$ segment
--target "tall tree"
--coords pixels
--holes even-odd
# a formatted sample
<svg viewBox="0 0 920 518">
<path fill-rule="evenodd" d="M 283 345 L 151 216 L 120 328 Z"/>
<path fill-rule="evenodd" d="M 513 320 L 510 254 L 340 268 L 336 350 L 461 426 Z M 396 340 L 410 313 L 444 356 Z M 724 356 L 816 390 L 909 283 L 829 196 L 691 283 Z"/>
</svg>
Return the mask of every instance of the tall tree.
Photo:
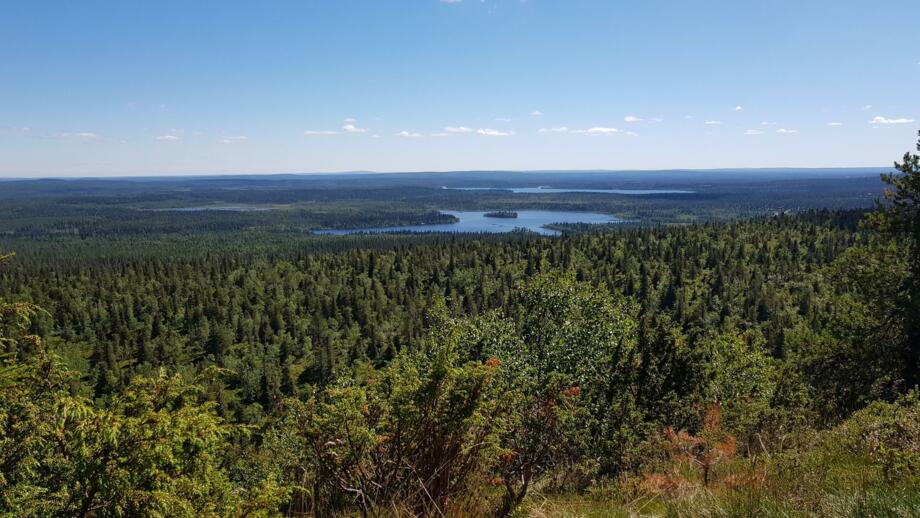
<svg viewBox="0 0 920 518">
<path fill-rule="evenodd" d="M 905 355 L 905 380 L 909 388 L 920 384 L 920 155 L 906 152 L 901 162 L 895 162 L 896 173 L 882 175 L 882 180 L 890 186 L 885 192 L 886 203 L 880 205 L 879 209 L 871 221 L 880 231 L 901 241 L 906 248 L 909 265 L 909 273 L 903 287 L 903 299 L 900 305 L 902 309 L 906 334 Z M 920 152 L 920 138 L 916 149 Z"/>
</svg>

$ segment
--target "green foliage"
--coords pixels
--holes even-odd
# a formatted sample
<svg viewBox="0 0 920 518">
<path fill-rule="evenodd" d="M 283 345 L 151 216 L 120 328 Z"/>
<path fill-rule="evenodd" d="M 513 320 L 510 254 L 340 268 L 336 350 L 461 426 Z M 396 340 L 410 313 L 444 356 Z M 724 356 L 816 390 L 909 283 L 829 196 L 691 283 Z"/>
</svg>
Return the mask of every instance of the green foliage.
<svg viewBox="0 0 920 518">
<path fill-rule="evenodd" d="M 859 214 L 813 213 L 711 225 L 580 234 L 553 240 L 514 236 L 475 239 L 441 237 L 350 239 L 316 253 L 293 252 L 297 245 L 266 255 L 247 241 L 238 244 L 246 253 L 163 260 L 155 253 L 120 254 L 118 246 L 92 240 L 99 249 L 66 263 L 48 259 L 0 271 L 0 315 L 0 514 L 123 516 L 329 514 L 461 515 L 512 514 L 533 496 L 596 489 L 599 480 L 625 480 L 619 491 L 642 500 L 652 486 L 672 498 L 659 514 L 691 514 L 695 504 L 715 515 L 745 514 L 764 507 L 779 513 L 802 510 L 775 497 L 799 478 L 808 481 L 795 498 L 843 514 L 912 507 L 917 466 L 917 398 L 897 399 L 911 387 L 912 261 L 904 234 L 873 235 L 853 224 Z M 675 454 L 661 462 L 693 457 L 696 466 L 648 481 L 649 437 L 668 427 L 676 431 Z M 720 409 L 719 426 L 712 426 L 712 403 Z"/>
<path fill-rule="evenodd" d="M 890 204 L 881 204 L 878 211 L 870 219 L 881 231 L 903 236 L 909 239 L 914 247 L 920 245 L 920 155 L 906 152 L 901 163 L 895 162 L 896 173 L 883 175 L 882 180 L 891 187 L 885 191 L 885 198 Z M 920 151 L 920 139 L 918 139 L 917 151 Z"/>
<path fill-rule="evenodd" d="M 884 478 L 887 483 L 910 487 L 920 484 L 920 399 L 917 392 L 912 392 L 895 403 L 875 402 L 856 413 L 832 432 L 831 437 L 839 447 L 852 454 L 868 457 L 873 464 L 881 467 Z"/>
<path fill-rule="evenodd" d="M 708 331 L 737 328 L 764 335 L 766 352 L 780 358 L 789 346 L 788 330 L 798 327 L 809 332 L 823 330 L 839 288 L 820 269 L 846 250 L 867 241 L 868 234 L 850 229 L 854 215 L 826 213 L 698 227 L 639 230 L 549 240 L 501 237 L 478 240 L 420 237 L 418 246 L 384 250 L 362 249 L 329 254 L 287 255 L 274 259 L 228 255 L 163 261 L 154 257 L 98 261 L 75 252 L 73 261 L 46 266 L 14 264 L 0 272 L 0 294 L 12 301 L 33 301 L 50 311 L 35 316 L 29 330 L 86 377 L 92 397 L 99 398 L 121 391 L 133 375 L 153 376 L 161 366 L 193 378 L 196 372 L 215 364 L 233 371 L 223 387 L 209 386 L 208 395 L 219 402 L 219 415 L 233 421 L 255 423 L 267 417 L 285 397 L 308 395 L 312 389 L 351 376 L 356 365 L 366 362 L 381 368 L 405 348 L 418 347 L 429 324 L 425 319 L 437 298 L 445 298 L 449 313 L 477 318 L 497 309 L 513 321 L 527 313 L 514 287 L 527 276 L 557 270 L 637 305 L 638 400 L 646 419 L 684 426 L 692 425 L 702 363 L 699 341 Z"/>
<path fill-rule="evenodd" d="M 3 422 L 2 437 L 7 446 L 3 460 L 6 475 L 0 488 L 3 509 L 25 516 L 65 515 L 70 516 L 169 516 L 232 515 L 242 505 L 221 466 L 221 455 L 230 431 L 213 412 L 212 404 L 198 404 L 199 389 L 184 384 L 177 377 L 162 375 L 152 379 L 137 378 L 103 409 L 94 408 L 88 401 L 68 395 L 61 382 L 65 374 L 51 363 L 42 372 L 43 382 L 33 379 L 16 394 L 2 393 Z"/>
<path fill-rule="evenodd" d="M 366 514 L 389 508 L 428 515 L 443 512 L 452 506 L 473 502 L 472 495 L 482 486 L 497 458 L 499 433 L 505 423 L 498 414 L 501 398 L 494 380 L 496 367 L 468 359 L 462 326 L 452 324 L 441 312 L 439 325 L 420 350 L 402 353 L 380 372 L 372 372 L 356 383 L 344 382 L 327 388 L 306 403 L 289 399 L 282 419 L 269 433 L 266 443 L 274 459 L 280 459 L 285 478 L 298 488 L 294 508 L 321 514 L 353 505 Z"/>
<path fill-rule="evenodd" d="M 906 327 L 913 318 L 902 311 L 905 299 L 902 287 L 907 274 L 907 265 L 901 248 L 894 242 L 870 247 L 858 247 L 848 250 L 826 269 L 826 275 L 837 288 L 837 292 L 822 302 L 831 308 L 819 329 L 807 329 L 801 326 L 788 333 L 789 352 L 792 362 L 814 390 L 815 412 L 828 422 L 834 422 L 876 399 L 892 400 L 905 391 L 909 367 L 905 360 L 906 342 Z"/>
<path fill-rule="evenodd" d="M 608 481 L 579 496 L 544 494 L 524 504 L 532 515 L 559 516 L 632 516 L 640 515 L 728 517 L 732 516 L 803 517 L 827 516 L 842 517 L 883 516 L 901 517 L 916 516 L 920 511 L 920 480 L 916 462 L 920 416 L 917 394 L 911 394 L 894 403 L 875 402 L 832 429 L 803 434 L 801 443 L 784 453 L 751 457 L 723 455 L 719 464 L 706 457 L 719 451 L 732 452 L 720 427 L 705 427 L 699 436 L 673 431 L 665 443 L 671 455 L 646 466 L 651 472 Z M 707 485 L 699 467 L 710 461 L 711 477 Z M 689 463 L 693 469 L 681 469 Z"/>
<path fill-rule="evenodd" d="M 27 375 L 27 366 L 23 364 L 22 360 L 41 351 L 42 345 L 39 337 L 29 334 L 28 330 L 34 318 L 41 311 L 38 307 L 28 303 L 7 303 L 0 299 L 0 390 L 10 390 Z M 0 265 L 11 259 L 15 254 L 0 254 Z"/>
<path fill-rule="evenodd" d="M 266 485 L 258 500 L 244 501 L 230 482 L 222 465 L 223 455 L 232 428 L 215 415 L 213 403 L 200 403 L 201 389 L 162 372 L 153 378 L 133 378 L 122 392 L 109 398 L 101 408 L 72 392 L 77 377 L 63 365 L 57 356 L 47 351 L 39 339 L 24 333 L 37 308 L 24 304 L 2 304 L 0 327 L 0 361 L 0 516 L 232 516 L 243 510 L 254 513 L 275 508 L 283 491 Z"/>
<path fill-rule="evenodd" d="M 906 385 L 912 388 L 920 384 L 920 321 L 917 317 L 920 312 L 920 155 L 907 152 L 900 163 L 895 163 L 896 174 L 883 175 L 882 179 L 891 187 L 885 191 L 885 197 L 888 203 L 879 205 L 879 210 L 870 217 L 870 222 L 878 229 L 897 240 L 903 247 L 909 270 L 901 285 L 901 297 L 896 303 L 899 310 L 895 315 L 901 316 L 904 326 L 904 342 L 902 356 L 905 370 L 904 375 Z M 920 152 L 920 138 L 916 148 Z"/>
<path fill-rule="evenodd" d="M 541 464 L 542 460 L 526 458 L 534 454 L 549 454 L 555 448 L 571 464 L 573 458 L 593 458 L 600 462 L 600 470 L 609 472 L 621 467 L 624 458 L 641 433 L 635 399 L 635 375 L 638 362 L 636 355 L 636 308 L 630 301 L 610 295 L 602 288 L 576 282 L 571 276 L 541 275 L 521 287 L 518 314 L 514 317 L 518 339 L 504 342 L 504 348 L 495 348 L 489 353 L 505 363 L 522 391 L 525 403 L 517 408 L 525 413 L 525 419 L 538 418 L 524 429 L 552 435 L 531 445 L 532 452 L 512 450 L 523 461 Z M 544 416 L 538 409 L 552 404 L 554 411 Z M 556 407 L 572 415 L 556 415 Z M 587 433 L 588 441 L 578 432 Z"/>
<path fill-rule="evenodd" d="M 719 405 L 724 427 L 738 438 L 750 450 L 757 434 L 764 429 L 765 422 L 770 413 L 777 382 L 776 362 L 764 353 L 762 343 L 753 337 L 746 337 L 736 332 L 729 332 L 711 336 L 701 342 L 706 359 L 704 363 L 705 377 L 708 382 L 701 392 L 702 400 Z"/>
<path fill-rule="evenodd" d="M 380 371 L 365 372 L 355 379 L 330 386 L 305 403 L 290 399 L 281 421 L 267 434 L 266 445 L 280 465 L 285 480 L 298 487 L 295 508 L 317 513 L 354 506 L 368 513 L 395 506 L 417 513 L 429 514 L 489 497 L 479 494 L 489 481 L 506 489 L 498 513 L 507 514 L 523 500 L 530 485 L 558 469 L 595 457 L 611 467 L 639 437 L 632 427 L 636 415 L 619 411 L 632 409 L 635 334 L 634 307 L 584 283 L 560 276 L 541 276 L 520 287 L 521 318 L 503 319 L 493 315 L 478 319 L 452 318 L 443 304 L 436 305 L 429 318 L 430 333 L 418 348 L 404 351 Z"/>
<path fill-rule="evenodd" d="M 62 404 L 66 402 L 69 377 L 54 357 L 39 349 L 23 359 L 18 356 L 7 357 L 4 364 L 8 376 L 0 390 L 0 468 L 0 514 L 12 516 L 16 512 L 35 515 L 50 514 L 54 511 L 41 502 L 47 494 L 56 492 L 45 472 L 62 463 L 59 451 L 58 435 L 64 432 L 59 425 L 59 411 L 71 408 L 62 408 Z M 58 495 L 51 495 L 51 501 L 58 500 Z"/>
<path fill-rule="evenodd" d="M 587 459 L 602 459 L 600 468 L 609 470 L 623 459 L 636 436 L 633 429 L 634 387 L 635 307 L 585 283 L 577 283 L 569 276 L 541 275 L 523 285 L 519 292 L 520 303 L 518 316 L 506 325 L 503 339 L 492 339 L 481 353 L 501 365 L 505 410 L 511 424 L 501 442 L 504 452 L 499 467 L 500 479 L 506 490 L 502 514 L 508 513 L 522 501 L 532 483 L 552 472 L 567 469 Z"/>
</svg>

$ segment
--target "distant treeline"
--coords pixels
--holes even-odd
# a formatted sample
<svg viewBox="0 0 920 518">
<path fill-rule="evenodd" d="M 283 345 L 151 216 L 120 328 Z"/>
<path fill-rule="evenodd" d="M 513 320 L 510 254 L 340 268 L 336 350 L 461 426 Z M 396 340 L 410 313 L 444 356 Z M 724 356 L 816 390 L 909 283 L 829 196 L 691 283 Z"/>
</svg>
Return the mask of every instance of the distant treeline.
<svg viewBox="0 0 920 518">
<path fill-rule="evenodd" d="M 870 208 L 883 187 L 876 177 L 804 173 L 801 179 L 789 174 L 759 176 L 692 173 L 666 175 L 647 173 L 645 186 L 693 188 L 694 193 L 669 196 L 590 193 L 522 194 L 491 190 L 476 191 L 441 188 L 441 182 L 482 185 L 482 174 L 422 175 L 341 176 L 337 182 L 323 177 L 218 178 L 212 179 L 62 180 L 6 181 L 0 190 L 0 247 L 20 249 L 14 239 L 101 238 L 149 238 L 174 235 L 212 235 L 251 231 L 295 236 L 321 228 L 335 229 L 400 226 L 451 222 L 451 217 L 440 210 L 471 210 L 507 213 L 527 209 L 602 212 L 639 224 L 650 225 L 718 221 L 789 211 Z M 538 179 L 597 187 L 641 184 L 641 175 L 536 175 Z M 219 206 L 270 209 L 239 211 L 197 211 L 163 210 Z M 494 174 L 489 183 L 515 183 L 534 175 Z"/>
</svg>

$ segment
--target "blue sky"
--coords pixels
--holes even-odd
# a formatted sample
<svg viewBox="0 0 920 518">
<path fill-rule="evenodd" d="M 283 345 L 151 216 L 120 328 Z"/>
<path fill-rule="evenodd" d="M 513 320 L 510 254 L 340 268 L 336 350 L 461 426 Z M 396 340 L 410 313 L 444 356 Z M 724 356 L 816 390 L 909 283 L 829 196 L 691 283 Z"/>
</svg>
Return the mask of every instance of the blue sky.
<svg viewBox="0 0 920 518">
<path fill-rule="evenodd" d="M 920 118 L 920 33 L 916 30 L 917 0 L 795 0 L 750 1 L 575 0 L 207 1 L 134 2 L 7 0 L 0 9 L 0 176 L 45 176 L 216 173 L 505 169 L 658 169 L 662 168 L 867 166 L 886 165 L 914 145 Z"/>
</svg>

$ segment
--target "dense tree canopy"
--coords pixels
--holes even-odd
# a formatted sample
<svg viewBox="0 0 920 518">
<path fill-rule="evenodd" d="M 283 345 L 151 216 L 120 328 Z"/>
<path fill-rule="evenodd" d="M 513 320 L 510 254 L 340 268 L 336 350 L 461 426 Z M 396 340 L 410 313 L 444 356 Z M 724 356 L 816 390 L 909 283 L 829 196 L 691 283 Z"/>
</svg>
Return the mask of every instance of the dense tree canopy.
<svg viewBox="0 0 920 518">
<path fill-rule="evenodd" d="M 695 488 L 761 497 L 797 491 L 794 505 L 823 505 L 823 514 L 876 514 L 898 509 L 920 510 L 920 424 L 917 399 L 920 301 L 920 157 L 908 153 L 891 177 L 888 197 L 863 226 L 864 213 L 819 211 L 700 225 L 575 232 L 553 240 L 524 236 L 343 238 L 323 250 L 246 248 L 242 252 L 172 256 L 142 251 L 123 255 L 120 245 L 101 239 L 64 258 L 47 254 L 40 245 L 25 259 L 3 258 L 0 272 L 0 516 L 71 516 L 470 515 L 508 515 L 525 506 L 530 495 L 612 490 L 627 508 L 651 494 L 678 497 Z M 812 493 L 782 486 L 791 477 Z M 859 469 L 862 477 L 833 477 Z"/>
</svg>

